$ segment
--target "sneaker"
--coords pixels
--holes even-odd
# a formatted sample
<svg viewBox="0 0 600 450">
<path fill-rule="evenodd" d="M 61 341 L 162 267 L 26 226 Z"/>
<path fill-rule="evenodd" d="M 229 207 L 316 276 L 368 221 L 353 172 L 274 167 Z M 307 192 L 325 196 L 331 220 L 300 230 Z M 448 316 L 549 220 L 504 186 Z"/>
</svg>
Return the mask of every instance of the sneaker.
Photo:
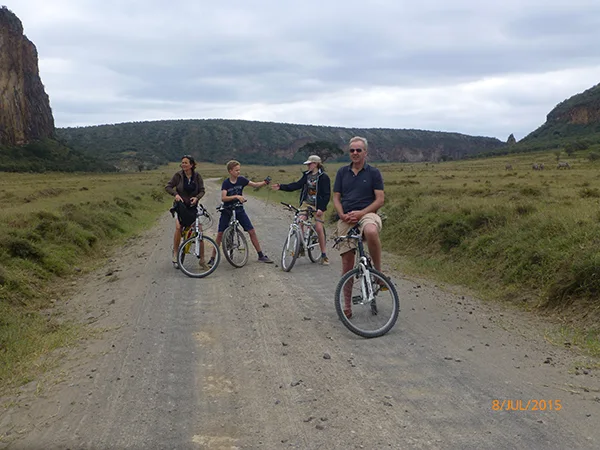
<svg viewBox="0 0 600 450">
<path fill-rule="evenodd" d="M 207 263 L 209 267 L 212 267 L 215 263 L 215 258 L 213 257 L 211 257 L 208 262 L 209 263 Z"/>
<path fill-rule="evenodd" d="M 388 286 L 384 284 L 380 279 L 376 284 L 378 288 L 377 290 L 376 288 L 376 293 L 380 292 L 389 291 L 389 290 Z"/>
<path fill-rule="evenodd" d="M 209 270 L 212 265 L 214 265 L 214 261 L 213 260 L 213 264 L 207 264 L 204 260 L 199 260 L 199 265 L 200 269 L 205 270 Z M 208 262 L 210 263 L 210 261 Z"/>
<path fill-rule="evenodd" d="M 326 266 L 328 266 L 330 264 L 329 260 L 327 256 L 322 256 L 319 260 L 319 264 Z"/>
<path fill-rule="evenodd" d="M 259 256 L 258 261 L 261 262 L 269 264 L 272 264 L 273 262 L 267 255 L 263 254 L 264 255 L 260 257 Z"/>
</svg>

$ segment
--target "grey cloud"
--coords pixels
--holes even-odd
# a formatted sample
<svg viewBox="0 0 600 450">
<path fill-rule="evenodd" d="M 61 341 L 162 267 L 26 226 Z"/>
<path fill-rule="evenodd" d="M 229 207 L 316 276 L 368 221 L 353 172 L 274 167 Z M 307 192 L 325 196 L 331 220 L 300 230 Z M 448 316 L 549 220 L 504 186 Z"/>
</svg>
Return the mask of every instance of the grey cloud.
<svg viewBox="0 0 600 450">
<path fill-rule="evenodd" d="M 548 77 L 550 72 L 587 67 L 591 74 L 599 64 L 600 4 L 592 0 L 559 1 L 507 0 L 500 2 L 421 0 L 417 2 L 390 0 L 327 2 L 312 0 L 297 2 L 235 0 L 223 2 L 173 0 L 168 3 L 148 0 L 142 6 L 133 2 L 107 1 L 78 2 L 60 14 L 61 2 L 53 6 L 53 14 L 36 13 L 35 0 L 21 0 L 14 12 L 22 19 L 26 32 L 37 46 L 40 57 L 68 61 L 72 70 L 43 74 L 58 126 L 85 120 L 110 122 L 196 115 L 233 117 L 237 114 L 257 114 L 251 118 L 351 126 L 385 126 L 440 129 L 504 137 L 519 128 L 523 134 L 532 130 L 561 98 L 554 92 L 536 93 L 537 85 L 520 85 L 518 79 L 531 76 Z M 370 106 L 369 113 L 340 107 L 339 103 L 352 102 L 356 95 L 371 96 L 373 89 L 390 89 L 390 97 L 405 101 L 404 93 L 437 90 L 438 94 L 409 105 Z M 509 81 L 509 85 L 477 90 L 472 99 L 463 99 L 462 85 L 493 78 Z M 68 99 L 78 97 L 76 89 L 111 93 L 95 100 L 89 94 L 83 107 Z M 583 82 L 570 78 L 564 82 L 581 89 Z M 103 82 L 95 72 L 101 70 L 112 75 Z M 440 109 L 442 100 L 449 105 Z"/>
</svg>

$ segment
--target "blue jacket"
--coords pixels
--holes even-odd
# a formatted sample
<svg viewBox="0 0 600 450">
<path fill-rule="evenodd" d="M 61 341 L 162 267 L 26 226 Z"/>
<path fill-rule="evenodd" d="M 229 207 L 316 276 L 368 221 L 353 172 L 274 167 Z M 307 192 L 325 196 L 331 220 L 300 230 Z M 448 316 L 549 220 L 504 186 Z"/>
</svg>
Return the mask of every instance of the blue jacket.
<svg viewBox="0 0 600 450">
<path fill-rule="evenodd" d="M 317 181 L 316 206 L 318 210 L 325 211 L 330 200 L 331 194 L 330 177 L 321 169 L 318 170 Z M 307 196 L 308 191 L 307 178 L 310 171 L 307 170 L 299 180 L 295 182 L 287 184 L 280 184 L 280 190 L 285 191 L 294 191 L 302 188 L 299 204 L 303 202 Z"/>
</svg>

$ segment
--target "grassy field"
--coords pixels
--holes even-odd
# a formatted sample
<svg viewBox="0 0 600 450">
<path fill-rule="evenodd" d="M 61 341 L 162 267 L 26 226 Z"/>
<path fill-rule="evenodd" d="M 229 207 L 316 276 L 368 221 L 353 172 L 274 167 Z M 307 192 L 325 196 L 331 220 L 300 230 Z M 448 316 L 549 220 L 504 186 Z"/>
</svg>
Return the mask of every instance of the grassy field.
<svg viewBox="0 0 600 450">
<path fill-rule="evenodd" d="M 484 299 L 498 300 L 563 319 L 564 325 L 556 331 L 591 354 L 600 355 L 599 333 L 600 301 L 600 165 L 575 156 L 569 159 L 571 170 L 557 170 L 555 153 L 537 153 L 500 158 L 430 164 L 376 164 L 382 171 L 385 181 L 387 218 L 382 235 L 384 249 L 398 254 L 398 268 L 404 272 L 471 288 Z M 153 225 L 157 217 L 168 209 L 172 199 L 164 191 L 164 186 L 179 165 L 173 164 L 155 171 L 120 174 L 3 174 L 0 178 L 0 388 L 24 384 L 56 362 L 49 356 L 56 349 L 75 344 L 86 331 L 73 324 L 58 322 L 42 313 L 67 295 L 69 283 L 92 269 L 124 240 Z M 242 165 L 242 173 L 257 181 L 270 174 L 274 182 L 290 183 L 300 177 L 302 166 L 266 167 Z M 297 202 L 298 192 L 284 193 L 262 188 L 248 193 L 272 202 Z M 200 164 L 199 169 L 204 178 L 223 178 L 227 173 L 222 165 Z M 532 162 L 545 163 L 545 171 L 532 171 Z M 333 179 L 339 163 L 326 167 Z M 508 161 L 514 170 L 504 170 Z"/>
<path fill-rule="evenodd" d="M 67 296 L 70 285 L 105 258 L 109 251 L 127 238 L 154 224 L 158 215 L 165 212 L 171 199 L 164 191 L 163 187 L 169 176 L 164 169 L 159 171 L 127 174 L 26 174 L 2 173 L 0 179 L 0 388 L 25 383 L 56 362 L 54 350 L 73 344 L 82 337 L 83 330 L 72 324 L 59 322 L 54 318 L 48 318 L 43 312 Z"/>
</svg>

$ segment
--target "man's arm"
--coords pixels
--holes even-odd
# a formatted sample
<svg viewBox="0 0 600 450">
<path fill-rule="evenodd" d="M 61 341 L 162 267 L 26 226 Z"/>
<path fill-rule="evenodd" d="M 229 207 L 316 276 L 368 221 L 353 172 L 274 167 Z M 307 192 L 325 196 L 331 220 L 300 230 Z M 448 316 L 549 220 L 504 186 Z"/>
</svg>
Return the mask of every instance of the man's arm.
<svg viewBox="0 0 600 450">
<path fill-rule="evenodd" d="M 334 192 L 333 197 L 333 201 L 335 209 L 338 214 L 338 215 L 342 221 L 346 222 L 347 221 L 346 214 L 344 214 L 343 208 L 341 202 L 341 193 L 339 192 Z"/>
<path fill-rule="evenodd" d="M 354 223 L 358 222 L 363 216 L 369 213 L 374 213 L 378 211 L 378 209 L 382 207 L 384 203 L 384 190 L 375 190 L 375 200 L 369 205 L 361 210 L 357 211 L 352 211 L 347 214 L 347 222 Z"/>
<path fill-rule="evenodd" d="M 383 190 L 376 190 L 374 191 L 375 195 L 375 201 L 361 211 L 362 215 L 363 216 L 369 213 L 374 213 L 378 211 L 384 204 L 385 199 L 385 195 Z"/>
</svg>

